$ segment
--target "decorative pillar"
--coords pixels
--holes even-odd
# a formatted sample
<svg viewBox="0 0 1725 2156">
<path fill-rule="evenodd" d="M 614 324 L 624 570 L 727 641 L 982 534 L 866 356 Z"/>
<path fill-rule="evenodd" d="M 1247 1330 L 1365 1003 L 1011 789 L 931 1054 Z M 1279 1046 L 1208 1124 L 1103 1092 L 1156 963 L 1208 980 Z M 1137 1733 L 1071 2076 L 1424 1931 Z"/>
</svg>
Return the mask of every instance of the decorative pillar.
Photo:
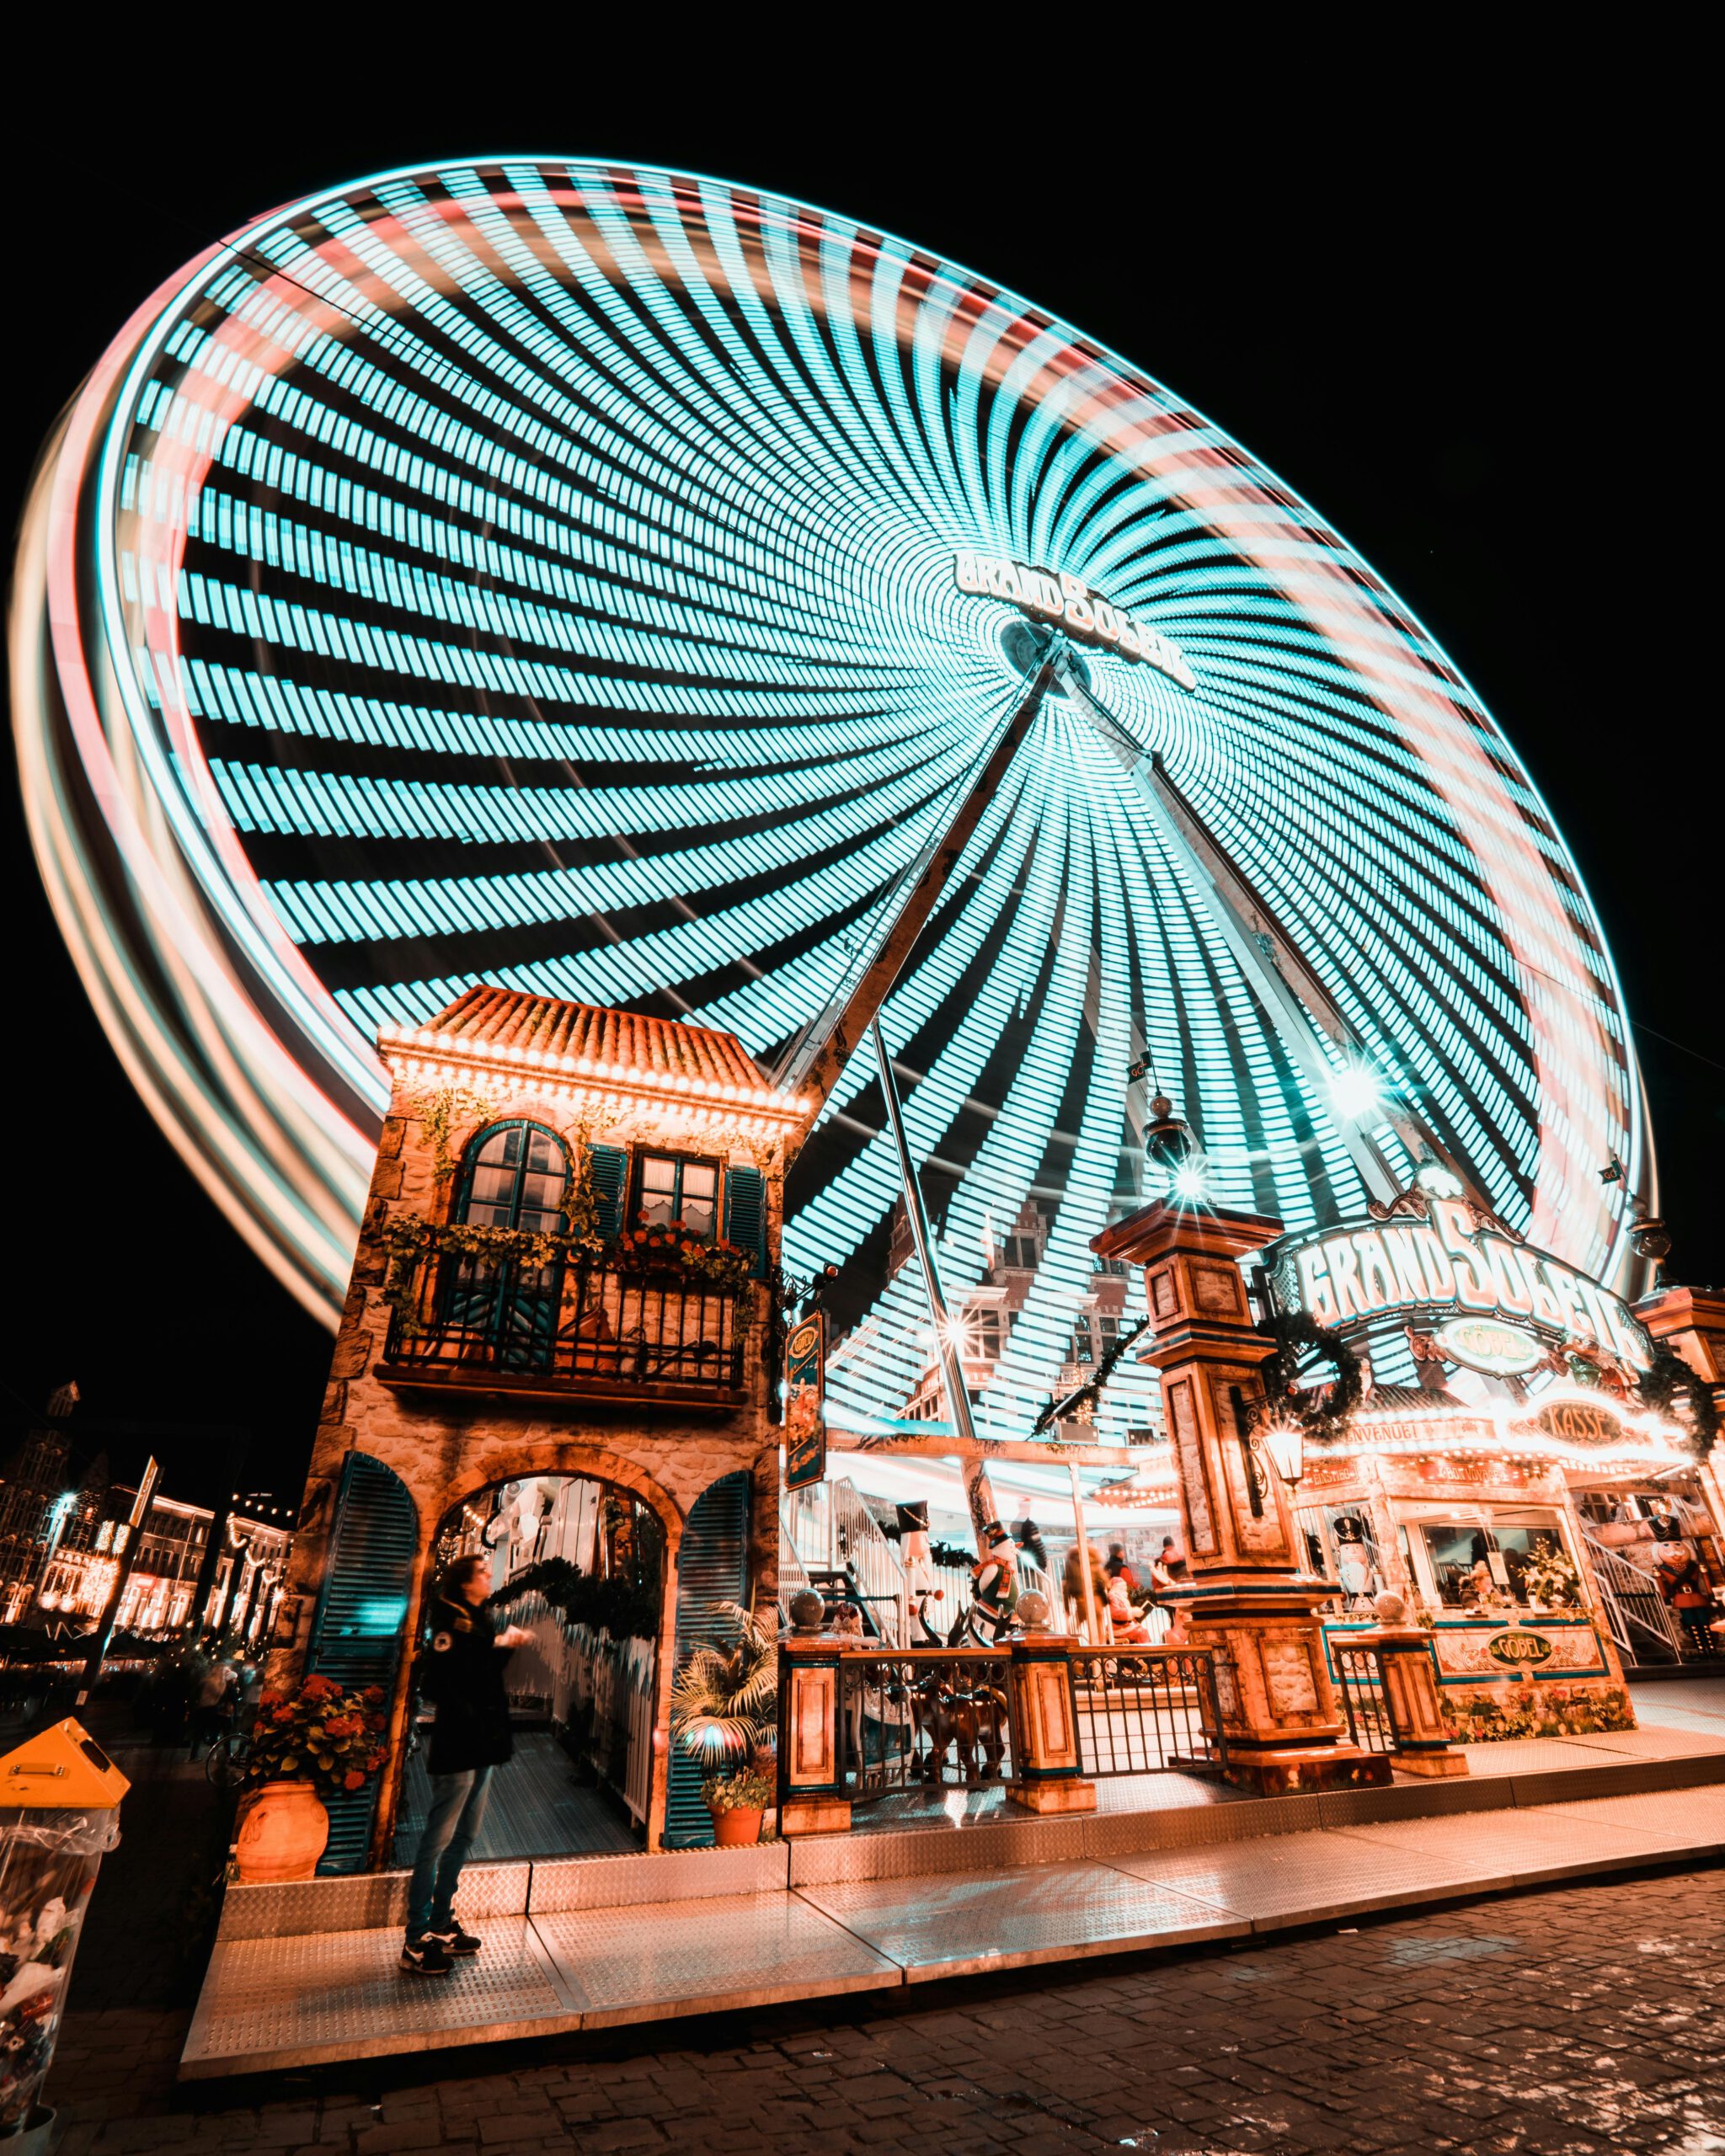
<svg viewBox="0 0 1725 2156">
<path fill-rule="evenodd" d="M 1095 1782 L 1083 1779 L 1077 1735 L 1075 1688 L 1070 1651 L 1080 1643 L 1068 1636 L 1034 1631 L 1012 1643 L 1010 1678 L 1012 1695 L 1015 1778 L 1007 1792 L 1013 1802 L 1039 1813 L 1093 1812 L 1097 1806 Z"/>
<path fill-rule="evenodd" d="M 838 1743 L 841 1657 L 850 1642 L 848 1636 L 813 1630 L 795 1631 L 780 1643 L 778 1759 L 779 1833 L 788 1838 L 805 1834 L 848 1832 L 851 1823 L 851 1805 L 845 1793 Z M 817 1595 L 795 1597 L 791 1611 L 793 1623 L 809 1614 L 798 1605 L 820 1603 Z"/>
<path fill-rule="evenodd" d="M 1285 1490 L 1253 1434 L 1254 1419 L 1266 1396 L 1260 1368 L 1275 1347 L 1254 1327 L 1238 1262 L 1283 1232 L 1279 1220 L 1242 1213 L 1188 1210 L 1158 1201 L 1093 1238 L 1093 1251 L 1144 1266 L 1153 1337 L 1142 1355 L 1159 1370 L 1165 1419 L 1178 1475 L 1189 1578 L 1163 1598 L 1178 1607 L 1183 1644 L 1213 1650 L 1231 1782 L 1268 1795 L 1389 1782 L 1390 1761 L 1351 1744 L 1328 1673 L 1316 1609 L 1338 1589 L 1307 1574 Z"/>
<path fill-rule="evenodd" d="M 1468 1759 L 1450 1740 L 1439 1705 L 1436 1664 L 1429 1634 L 1417 1627 L 1387 1628 L 1346 1635 L 1346 1645 L 1375 1649 L 1380 1655 L 1387 1714 L 1396 1745 L 1396 1764 L 1407 1771 L 1434 1777 L 1466 1776 L 1471 1771 Z"/>
</svg>

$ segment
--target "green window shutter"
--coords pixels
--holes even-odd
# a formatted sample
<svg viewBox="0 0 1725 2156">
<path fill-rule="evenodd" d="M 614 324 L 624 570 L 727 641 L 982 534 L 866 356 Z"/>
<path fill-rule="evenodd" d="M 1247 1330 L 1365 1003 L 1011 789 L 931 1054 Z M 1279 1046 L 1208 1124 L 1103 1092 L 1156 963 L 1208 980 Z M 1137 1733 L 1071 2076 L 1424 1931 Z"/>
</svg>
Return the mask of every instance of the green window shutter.
<svg viewBox="0 0 1725 2156">
<path fill-rule="evenodd" d="M 623 1228 L 629 1155 L 624 1148 L 594 1143 L 587 1148 L 588 1165 L 599 1213 L 599 1232 L 606 1240 L 617 1236 Z"/>
<path fill-rule="evenodd" d="M 699 1646 L 724 1644 L 724 1624 L 716 1605 L 725 1599 L 745 1604 L 748 1598 L 747 1547 L 751 1478 L 745 1470 L 724 1477 L 702 1493 L 691 1510 L 678 1552 L 675 1652 L 679 1666 Z M 670 1759 L 664 1842 L 668 1849 L 710 1845 L 713 1839 L 712 1820 L 701 1794 L 705 1769 L 675 1744 Z"/>
<path fill-rule="evenodd" d="M 344 1465 L 325 1573 L 310 1634 L 306 1670 L 355 1689 L 376 1684 L 389 1695 L 399 1668 L 419 1545 L 418 1514 L 405 1485 L 393 1471 L 371 1456 L 354 1451 Z M 318 1869 L 321 1875 L 356 1872 L 364 1869 L 383 1776 L 397 1769 L 393 1759 L 358 1792 L 334 1794 L 324 1800 L 330 1820 L 329 1839 Z"/>
<path fill-rule="evenodd" d="M 766 1271 L 766 1198 L 765 1177 L 758 1169 L 734 1167 L 726 1172 L 725 1237 L 733 1246 L 750 1254 L 752 1278 L 765 1278 Z"/>
</svg>

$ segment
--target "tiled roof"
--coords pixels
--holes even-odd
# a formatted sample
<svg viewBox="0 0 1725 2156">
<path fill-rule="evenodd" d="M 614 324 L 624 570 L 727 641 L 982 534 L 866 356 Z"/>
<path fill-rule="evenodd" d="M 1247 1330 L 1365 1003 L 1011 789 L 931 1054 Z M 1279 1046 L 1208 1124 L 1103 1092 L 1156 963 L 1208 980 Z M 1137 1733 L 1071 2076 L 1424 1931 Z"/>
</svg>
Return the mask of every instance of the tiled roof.
<svg viewBox="0 0 1725 2156">
<path fill-rule="evenodd" d="M 761 1087 L 762 1073 L 734 1033 L 622 1011 L 588 1006 L 482 984 L 471 988 L 426 1023 L 431 1032 L 482 1043 L 590 1059 L 594 1064 L 622 1071 L 682 1075 L 712 1086 Z"/>
</svg>

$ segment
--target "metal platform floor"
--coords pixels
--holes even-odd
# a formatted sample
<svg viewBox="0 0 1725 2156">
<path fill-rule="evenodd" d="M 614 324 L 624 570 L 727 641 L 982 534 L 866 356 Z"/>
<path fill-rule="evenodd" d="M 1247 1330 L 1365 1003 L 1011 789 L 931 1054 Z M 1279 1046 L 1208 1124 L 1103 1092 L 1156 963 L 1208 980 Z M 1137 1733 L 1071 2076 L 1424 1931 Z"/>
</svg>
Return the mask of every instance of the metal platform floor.
<svg viewBox="0 0 1725 2156">
<path fill-rule="evenodd" d="M 642 1838 L 631 1826 L 621 1803 L 605 1790 L 579 1780 L 574 1763 L 549 1732 L 515 1732 L 515 1754 L 506 1768 L 494 1775 L 487 1811 L 473 1854 L 480 1860 L 618 1853 L 639 1849 Z M 394 1844 L 394 1861 L 410 1867 L 430 1804 L 430 1787 L 422 1753 L 409 1761 Z"/>
<path fill-rule="evenodd" d="M 413 1979 L 398 1970 L 404 1874 L 232 1890 L 179 2069 L 183 2079 L 216 2078 L 805 1999 L 1128 1951 L 1170 1949 L 1427 1901 L 1484 1894 L 1672 1861 L 1725 1858 L 1725 1711 L 1717 1734 L 1675 1724 L 1613 1736 L 1473 1748 L 1473 1777 L 1313 1796 L 1194 1802 L 1044 1819 L 988 1810 L 966 1822 L 714 1850 L 476 1865 L 463 1881 L 462 1914 L 487 1940 L 483 1954 L 442 1980 Z M 1684 1722 L 1706 1718 L 1712 1702 L 1684 1701 Z"/>
</svg>

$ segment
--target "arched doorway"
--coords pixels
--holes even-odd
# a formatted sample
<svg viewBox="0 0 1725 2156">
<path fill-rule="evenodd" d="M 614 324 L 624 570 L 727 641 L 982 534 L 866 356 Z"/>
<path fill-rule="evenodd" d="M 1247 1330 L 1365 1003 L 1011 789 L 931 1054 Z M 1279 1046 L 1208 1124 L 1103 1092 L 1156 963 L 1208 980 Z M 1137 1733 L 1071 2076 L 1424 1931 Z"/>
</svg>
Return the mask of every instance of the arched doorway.
<svg viewBox="0 0 1725 2156">
<path fill-rule="evenodd" d="M 643 1846 L 651 1801 L 652 1751 L 667 1552 L 665 1525 L 654 1510 L 627 1488 L 580 1476 L 544 1471 L 494 1483 L 457 1502 L 441 1520 L 430 1552 L 433 1578 L 460 1555 L 481 1554 L 492 1566 L 491 1612 L 499 1625 L 521 1624 L 534 1636 L 507 1664 L 515 1757 L 496 1778 L 476 1858 L 498 1860 L 622 1852 Z M 430 1801 L 428 1710 L 409 1706 L 410 1739 L 397 1819 L 393 1861 L 409 1865 Z"/>
</svg>

